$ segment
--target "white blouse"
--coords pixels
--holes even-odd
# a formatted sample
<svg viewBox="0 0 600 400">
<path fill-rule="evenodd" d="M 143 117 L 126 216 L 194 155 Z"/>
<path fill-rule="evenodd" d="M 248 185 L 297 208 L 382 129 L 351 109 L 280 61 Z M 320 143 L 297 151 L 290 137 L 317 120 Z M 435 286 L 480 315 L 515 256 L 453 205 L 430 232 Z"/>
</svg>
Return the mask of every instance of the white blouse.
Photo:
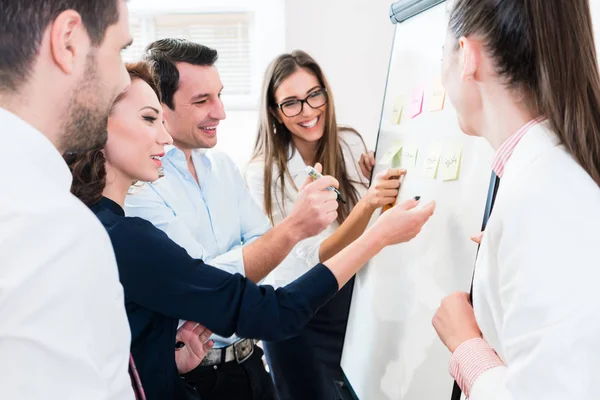
<svg viewBox="0 0 600 400">
<path fill-rule="evenodd" d="M 518 144 L 504 171 L 493 212 L 485 232 L 477 262 L 474 284 L 474 312 L 485 339 L 493 348 L 506 365 L 488 370 L 478 377 L 471 388 L 470 400 L 533 400 L 572 399 L 585 400 L 600 399 L 600 289 L 600 251 L 598 230 L 600 226 L 600 188 L 563 147 L 554 133 L 543 123 L 532 128 Z"/>
<path fill-rule="evenodd" d="M 335 220 L 330 226 L 318 235 L 304 240 L 297 244 L 282 263 L 265 278 L 264 283 L 278 287 L 283 286 L 291 282 L 319 263 L 319 251 L 321 243 L 327 239 L 340 225 Z M 368 184 L 368 180 L 363 176 L 358 163 L 361 154 L 367 151 L 361 138 L 357 134 L 347 131 L 340 131 L 339 136 L 345 161 L 348 178 L 352 181 L 361 183 L 353 185 L 359 193 L 359 198 L 366 194 Z M 278 224 L 291 212 L 298 192 L 292 185 L 287 175 L 285 185 L 285 198 L 281 199 L 281 186 L 277 177 L 279 172 L 276 166 L 273 171 L 272 196 L 274 205 L 273 210 L 274 223 Z M 264 163 L 263 159 L 256 159 L 249 164 L 245 174 L 247 184 L 251 194 L 258 205 L 264 210 Z M 288 163 L 288 169 L 296 188 L 301 188 L 307 178 L 305 170 L 306 166 L 299 152 L 290 146 L 290 159 Z"/>
</svg>

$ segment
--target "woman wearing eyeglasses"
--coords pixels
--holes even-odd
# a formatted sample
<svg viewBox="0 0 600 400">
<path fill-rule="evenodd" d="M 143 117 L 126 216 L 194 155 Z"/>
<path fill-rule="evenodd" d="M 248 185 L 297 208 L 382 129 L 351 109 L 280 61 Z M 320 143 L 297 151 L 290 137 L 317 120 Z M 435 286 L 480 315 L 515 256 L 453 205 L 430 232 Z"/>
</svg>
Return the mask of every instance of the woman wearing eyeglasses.
<svg viewBox="0 0 600 400">
<path fill-rule="evenodd" d="M 305 171 L 307 166 L 314 166 L 318 170 L 337 179 L 344 203 L 340 201 L 337 220 L 321 234 L 300 242 L 282 263 L 266 278 L 266 282 L 278 287 L 288 284 L 309 269 L 316 262 L 327 260 L 353 241 L 364 231 L 374 211 L 381 206 L 394 202 L 400 186 L 399 177 L 406 171 L 395 169 L 386 171 L 376 177 L 371 189 L 367 190 L 368 182 L 374 163 L 373 155 L 368 153 L 362 137 L 354 129 L 337 125 L 332 93 L 322 70 L 313 58 L 301 50 L 279 56 L 273 61 L 266 72 L 262 93 L 259 131 L 252 160 L 246 172 L 247 185 L 257 203 L 262 205 L 273 226 L 283 220 L 292 209 L 297 193 L 307 176 Z M 331 400 L 339 398 L 339 389 L 335 382 L 343 382 L 343 377 L 340 362 L 353 284 L 352 280 L 330 301 L 322 308 L 299 336 L 280 342 L 265 342 L 265 352 L 280 400 L 298 399 Z"/>
</svg>

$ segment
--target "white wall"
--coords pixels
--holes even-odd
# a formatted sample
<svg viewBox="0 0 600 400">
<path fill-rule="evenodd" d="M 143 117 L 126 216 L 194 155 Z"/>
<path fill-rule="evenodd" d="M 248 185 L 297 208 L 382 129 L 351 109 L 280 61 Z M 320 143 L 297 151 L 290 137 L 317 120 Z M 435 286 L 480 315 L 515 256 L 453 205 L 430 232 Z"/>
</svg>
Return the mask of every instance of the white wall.
<svg viewBox="0 0 600 400">
<path fill-rule="evenodd" d="M 331 85 L 334 94 L 339 123 L 353 126 L 362 134 L 369 148 L 374 149 L 378 129 L 393 38 L 394 27 L 389 20 L 389 6 L 394 0 L 285 0 L 286 30 L 286 51 L 301 49 L 311 54 L 322 67 Z"/>
<path fill-rule="evenodd" d="M 256 40 L 254 49 L 256 70 L 254 76 L 254 87 L 258 90 L 261 86 L 264 72 L 270 61 L 283 52 L 301 48 L 313 55 L 323 68 L 332 87 L 340 123 L 353 126 L 361 132 L 369 148 L 374 149 L 384 92 L 394 27 L 389 21 L 388 10 L 391 0 L 172 0 L 130 0 L 129 7 L 132 13 L 228 12 L 243 11 L 252 11 L 255 16 L 254 34 Z M 245 104 L 238 104 L 224 97 L 227 117 L 220 127 L 218 148 L 228 153 L 241 168 L 250 157 L 256 135 L 258 119 L 258 97 Z"/>
<path fill-rule="evenodd" d="M 183 13 L 220 12 L 251 12 L 254 16 L 253 28 L 251 33 L 254 37 L 252 51 L 255 58 L 253 76 L 253 82 L 254 95 L 247 101 L 241 103 L 231 98 L 223 97 L 227 118 L 220 124 L 217 148 L 229 154 L 239 167 L 243 167 L 250 158 L 256 136 L 258 119 L 258 96 L 264 72 L 269 63 L 278 55 L 285 51 L 285 25 L 284 0 L 168 0 L 129 0 L 130 14 Z"/>
</svg>

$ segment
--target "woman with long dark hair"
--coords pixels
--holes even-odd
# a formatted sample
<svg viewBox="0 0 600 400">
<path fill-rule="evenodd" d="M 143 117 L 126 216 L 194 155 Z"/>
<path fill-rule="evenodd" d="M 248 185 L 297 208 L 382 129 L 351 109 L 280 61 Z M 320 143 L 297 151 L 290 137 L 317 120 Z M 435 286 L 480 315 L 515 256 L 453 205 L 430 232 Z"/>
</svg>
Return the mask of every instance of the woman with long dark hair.
<svg viewBox="0 0 600 400">
<path fill-rule="evenodd" d="M 596 373 L 600 368 L 600 269 L 597 231 L 600 223 L 600 80 L 588 0 L 551 1 L 545 0 L 456 0 L 450 7 L 448 35 L 444 48 L 443 79 L 449 97 L 456 109 L 460 126 L 466 134 L 485 137 L 497 152 L 493 168 L 500 180 L 496 201 L 480 247 L 473 285 L 473 306 L 467 293 L 455 293 L 444 300 L 432 321 L 443 342 L 453 354 L 449 370 L 470 400 L 511 399 L 571 399 L 590 400 L 600 398 L 600 384 Z"/>
<path fill-rule="evenodd" d="M 246 178 L 250 192 L 275 226 L 291 213 L 301 184 L 306 177 L 305 168 L 314 165 L 339 181 L 339 188 L 346 201 L 340 204 L 337 220 L 319 235 L 302 241 L 293 249 L 283 263 L 267 277 L 266 282 L 278 286 L 287 284 L 317 263 L 329 259 L 363 233 L 374 212 L 379 208 L 395 201 L 400 185 L 399 179 L 406 171 L 399 169 L 390 169 L 377 175 L 369 190 L 368 185 L 375 159 L 367 150 L 361 135 L 354 128 L 338 125 L 332 91 L 320 66 L 308 53 L 297 50 L 276 58 L 266 71 L 262 93 L 259 130 L 253 158 L 246 172 Z M 336 380 L 340 385 L 343 379 L 340 363 L 353 285 L 353 280 L 321 309 L 300 335 L 282 342 L 265 342 L 265 350 L 279 400 L 332 400 L 338 398 Z"/>
</svg>

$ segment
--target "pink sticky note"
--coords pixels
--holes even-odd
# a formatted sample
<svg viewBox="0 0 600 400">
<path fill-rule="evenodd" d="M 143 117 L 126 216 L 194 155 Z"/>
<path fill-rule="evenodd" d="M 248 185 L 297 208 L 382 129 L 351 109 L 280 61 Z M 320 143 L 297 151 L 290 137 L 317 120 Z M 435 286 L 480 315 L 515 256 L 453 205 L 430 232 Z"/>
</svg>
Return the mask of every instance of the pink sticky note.
<svg viewBox="0 0 600 400">
<path fill-rule="evenodd" d="M 410 118 L 414 118 L 422 113 L 424 96 L 424 87 L 419 87 L 413 91 L 410 103 Z"/>
</svg>

